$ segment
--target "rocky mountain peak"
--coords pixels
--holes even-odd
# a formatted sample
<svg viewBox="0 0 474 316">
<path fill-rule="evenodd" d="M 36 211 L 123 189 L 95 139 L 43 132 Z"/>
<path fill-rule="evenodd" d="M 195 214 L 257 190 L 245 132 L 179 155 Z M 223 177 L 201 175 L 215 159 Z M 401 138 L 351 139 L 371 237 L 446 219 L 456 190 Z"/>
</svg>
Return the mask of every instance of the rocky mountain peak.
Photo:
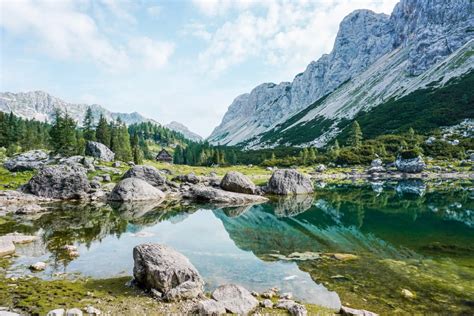
<svg viewBox="0 0 474 316">
<path fill-rule="evenodd" d="M 248 94 L 241 95 L 231 104 L 221 123 L 208 138 L 211 143 L 234 145 L 250 139 L 261 133 L 269 130 L 340 87 L 345 83 L 355 78 L 373 66 L 375 71 L 381 67 L 397 67 L 396 72 L 391 75 L 390 81 L 397 75 L 418 76 L 435 64 L 441 61 L 472 39 L 474 34 L 474 18 L 473 9 L 474 3 L 470 0 L 403 0 L 395 6 L 392 15 L 381 14 L 368 10 L 357 10 L 345 17 L 341 23 L 332 51 L 309 64 L 304 72 L 296 76 L 292 83 L 268 84 L 259 85 Z M 396 54 L 400 49 L 404 51 L 396 61 L 386 56 Z M 332 110 L 327 110 L 326 115 L 334 114 Z M 346 107 L 346 111 L 353 113 L 351 107 Z"/>
</svg>

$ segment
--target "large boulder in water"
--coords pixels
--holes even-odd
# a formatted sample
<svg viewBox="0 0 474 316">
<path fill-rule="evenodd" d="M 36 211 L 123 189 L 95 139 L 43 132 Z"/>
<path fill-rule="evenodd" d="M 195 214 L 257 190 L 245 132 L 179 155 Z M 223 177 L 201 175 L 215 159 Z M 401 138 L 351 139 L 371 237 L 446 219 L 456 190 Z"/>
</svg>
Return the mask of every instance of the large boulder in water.
<svg viewBox="0 0 474 316">
<path fill-rule="evenodd" d="M 212 294 L 212 298 L 218 302 L 223 304 L 227 311 L 233 314 L 243 315 L 247 315 L 257 307 L 259 303 L 257 299 L 247 290 L 241 286 L 233 284 L 226 284 L 218 287 Z"/>
<path fill-rule="evenodd" d="M 203 290 L 204 282 L 197 270 L 185 256 L 172 248 L 165 245 L 148 243 L 136 246 L 133 250 L 134 265 L 133 274 L 136 282 L 142 287 L 149 290 L 153 289 L 158 291 L 164 295 L 164 297 L 172 300 L 178 298 L 193 298 L 202 294 Z"/>
<path fill-rule="evenodd" d="M 14 172 L 40 169 L 42 167 L 49 161 L 49 155 L 45 151 L 41 150 L 33 150 L 27 152 L 16 155 L 7 160 L 4 164 L 4 167 L 8 170 Z"/>
<path fill-rule="evenodd" d="M 223 179 L 221 181 L 220 186 L 223 190 L 240 193 L 251 194 L 255 194 L 257 191 L 255 184 L 246 176 L 239 172 L 233 171 L 229 171 L 231 172 L 227 172 Z"/>
<path fill-rule="evenodd" d="M 109 196 L 109 200 L 114 201 L 135 201 L 158 200 L 164 198 L 165 194 L 160 190 L 154 187 L 145 181 L 141 179 L 137 178 L 127 178 L 122 180 L 116 185 L 112 191 Z"/>
<path fill-rule="evenodd" d="M 34 175 L 24 187 L 25 191 L 41 197 L 56 199 L 78 199 L 84 197 L 91 189 L 85 169 L 75 165 L 70 166 L 64 165 L 53 165 L 42 168 L 35 176 Z"/>
<path fill-rule="evenodd" d="M 130 169 L 123 175 L 122 179 L 131 178 L 138 178 L 143 180 L 155 187 L 164 185 L 166 182 L 166 178 L 159 170 L 152 166 L 142 165 L 136 165 Z"/>
<path fill-rule="evenodd" d="M 422 157 L 418 156 L 414 158 L 409 159 L 405 159 L 400 156 L 398 156 L 395 162 L 395 165 L 397 169 L 401 172 L 408 173 L 419 173 L 423 171 L 425 169 L 426 165 Z"/>
<path fill-rule="evenodd" d="M 281 169 L 275 171 L 272 175 L 266 187 L 265 191 L 268 193 L 280 195 L 303 194 L 312 193 L 314 189 L 312 181 L 306 176 L 293 169 Z"/>
<path fill-rule="evenodd" d="M 197 200 L 228 205 L 233 205 L 233 206 L 263 203 L 269 201 L 266 197 L 255 195 L 246 194 L 240 193 L 230 192 L 219 189 L 204 186 L 200 185 L 197 185 L 192 187 L 190 191 L 191 197 Z"/>
<path fill-rule="evenodd" d="M 86 155 L 91 156 L 103 161 L 109 162 L 114 160 L 115 154 L 105 145 L 101 143 L 92 141 L 88 141 L 86 144 L 85 153 Z"/>
</svg>

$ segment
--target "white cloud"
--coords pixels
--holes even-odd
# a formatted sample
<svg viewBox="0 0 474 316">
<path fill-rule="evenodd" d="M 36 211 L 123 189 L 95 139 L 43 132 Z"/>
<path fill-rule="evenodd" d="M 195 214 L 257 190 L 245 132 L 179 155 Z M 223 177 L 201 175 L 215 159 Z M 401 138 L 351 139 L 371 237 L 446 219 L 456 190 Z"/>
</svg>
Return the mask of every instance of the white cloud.
<svg viewBox="0 0 474 316">
<path fill-rule="evenodd" d="M 208 31 L 205 24 L 196 22 L 190 22 L 192 23 L 185 24 L 181 33 L 185 35 L 191 35 L 198 38 L 203 40 L 208 41 L 212 38 L 212 33 Z"/>
<path fill-rule="evenodd" d="M 150 16 L 155 18 L 159 16 L 162 12 L 163 8 L 161 6 L 155 5 L 156 6 L 151 6 L 146 9 L 147 12 Z"/>
<path fill-rule="evenodd" d="M 37 1 L 33 0 L 20 0 L 10 1 L 2 1 L 2 17 L 0 21 L 0 26 L 9 32 L 18 36 L 24 36 L 33 50 L 38 50 L 52 57 L 67 60 L 91 62 L 113 72 L 129 70 L 133 65 L 140 64 L 146 67 L 156 68 L 164 66 L 174 50 L 174 43 L 154 41 L 145 37 L 136 37 L 126 38 L 123 45 L 112 42 L 91 16 L 87 14 L 85 9 L 89 8 L 90 3 L 67 0 L 58 1 L 48 0 Z M 115 2 L 108 0 L 101 0 L 101 4 L 107 9 L 110 15 L 128 23 L 135 23 L 135 18 L 124 9 L 128 7 L 129 2 Z M 126 7 L 121 7 L 122 3 Z"/>
<path fill-rule="evenodd" d="M 203 13 L 209 16 L 222 15 L 227 14 L 229 10 L 233 9 L 240 10 L 244 10 L 249 8 L 253 6 L 257 6 L 264 5 L 273 1 L 274 0 L 212 0 L 193 0 L 194 5 Z"/>
<path fill-rule="evenodd" d="M 247 1 L 243 3 L 223 0 L 207 1 L 196 0 L 195 4 L 204 12 L 208 14 L 214 14 L 234 8 L 239 10 L 237 15 L 234 19 L 226 21 L 213 32 L 206 49 L 200 54 L 199 59 L 204 71 L 217 75 L 234 66 L 253 58 L 261 58 L 266 63 L 285 67 L 288 75 L 301 71 L 312 60 L 331 50 L 339 24 L 345 16 L 354 10 L 364 8 L 380 12 L 390 13 L 397 0 L 366 0 L 352 1 L 348 0 L 332 1 L 292 1 L 280 0 L 255 2 Z"/>
<path fill-rule="evenodd" d="M 173 53 L 175 48 L 174 44 L 170 42 L 162 42 L 154 41 L 147 37 L 141 37 L 137 38 L 134 38 L 129 41 L 129 48 L 131 52 L 134 56 L 138 56 L 140 61 L 142 62 L 145 67 L 150 68 L 157 69 L 162 67 L 167 64 L 170 57 Z"/>
</svg>

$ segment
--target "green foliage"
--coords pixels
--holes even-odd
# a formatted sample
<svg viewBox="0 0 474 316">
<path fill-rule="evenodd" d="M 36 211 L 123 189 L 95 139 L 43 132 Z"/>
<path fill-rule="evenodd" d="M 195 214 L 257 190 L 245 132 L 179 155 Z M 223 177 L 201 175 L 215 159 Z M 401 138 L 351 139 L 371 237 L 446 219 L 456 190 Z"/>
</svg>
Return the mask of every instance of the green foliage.
<svg viewBox="0 0 474 316">
<path fill-rule="evenodd" d="M 51 143 L 52 147 L 56 153 L 62 154 L 68 156 L 74 155 L 78 153 L 78 140 L 76 136 L 76 123 L 72 117 L 67 113 L 63 114 L 57 109 L 55 116 L 55 121 L 50 131 Z"/>
<path fill-rule="evenodd" d="M 418 149 L 412 149 L 408 150 L 403 150 L 400 152 L 400 156 L 404 159 L 412 159 L 417 157 L 421 155 L 421 151 Z"/>
<path fill-rule="evenodd" d="M 110 127 L 107 121 L 103 115 L 101 113 L 99 120 L 95 133 L 96 140 L 110 148 L 111 138 L 111 132 Z"/>
<path fill-rule="evenodd" d="M 374 138 L 381 135 L 388 134 L 398 134 L 406 132 L 411 128 L 421 133 L 427 134 L 442 126 L 448 126 L 457 124 L 467 118 L 474 118 L 474 80 L 474 70 L 460 78 L 451 79 L 444 87 L 439 88 L 431 87 L 426 89 L 418 90 L 406 96 L 396 100 L 390 100 L 378 106 L 367 112 L 360 112 L 355 118 L 359 123 L 363 131 L 366 138 Z M 347 124 L 338 138 L 340 140 L 346 140 L 349 136 L 351 127 Z"/>
<path fill-rule="evenodd" d="M 86 141 L 95 141 L 96 138 L 95 133 L 94 124 L 94 120 L 92 110 L 89 106 L 88 108 L 83 121 L 83 136 Z"/>
<path fill-rule="evenodd" d="M 348 139 L 348 145 L 354 147 L 358 147 L 361 145 L 362 137 L 362 131 L 360 126 L 356 119 L 352 125 L 350 131 L 350 133 Z"/>
</svg>

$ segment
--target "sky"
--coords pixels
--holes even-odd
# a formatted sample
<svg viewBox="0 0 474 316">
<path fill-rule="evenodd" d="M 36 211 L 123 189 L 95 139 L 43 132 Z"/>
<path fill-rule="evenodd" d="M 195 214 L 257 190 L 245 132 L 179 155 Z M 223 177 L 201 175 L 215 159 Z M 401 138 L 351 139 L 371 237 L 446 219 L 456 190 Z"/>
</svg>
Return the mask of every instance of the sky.
<svg viewBox="0 0 474 316">
<path fill-rule="evenodd" d="M 137 112 L 165 124 L 174 120 L 182 123 L 205 138 L 217 126 L 234 98 L 265 82 L 292 81 L 295 75 L 303 71 L 310 62 L 331 51 L 340 21 L 353 10 L 364 9 L 390 14 L 397 0 L 156 0 L 49 0 L 0 0 L 0 91 L 18 92 L 42 90 L 71 103 L 99 104 L 114 112 Z"/>
</svg>

